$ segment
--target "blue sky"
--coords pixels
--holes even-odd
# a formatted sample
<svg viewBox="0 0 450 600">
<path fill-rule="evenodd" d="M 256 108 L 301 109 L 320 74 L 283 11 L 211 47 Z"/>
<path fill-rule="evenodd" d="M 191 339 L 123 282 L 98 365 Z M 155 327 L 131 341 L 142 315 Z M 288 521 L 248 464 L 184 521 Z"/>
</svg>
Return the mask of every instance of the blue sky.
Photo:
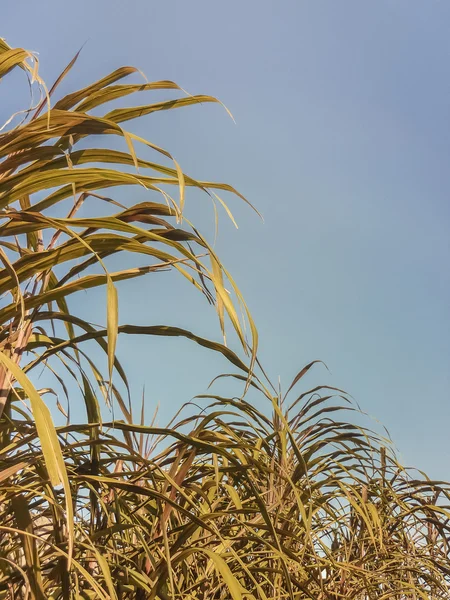
<svg viewBox="0 0 450 600">
<path fill-rule="evenodd" d="M 73 5 L 54 0 L 18 0 L 3 7 L 0 35 L 11 44 L 39 52 L 42 76 L 50 83 L 85 41 L 87 46 L 61 91 L 73 90 L 123 64 L 139 66 L 151 80 L 171 78 L 191 92 L 216 94 L 234 113 L 236 126 L 218 106 L 207 105 L 141 120 L 138 133 L 171 150 L 186 172 L 201 178 L 231 182 L 264 214 L 265 224 L 237 200 L 229 199 L 240 227 L 236 232 L 222 214 L 217 249 L 244 294 L 260 331 L 261 359 L 274 381 L 280 376 L 285 388 L 302 365 L 318 357 L 326 362 L 331 372 L 318 368 L 304 383 L 336 385 L 349 391 L 365 410 L 388 426 L 405 462 L 425 469 L 434 477 L 449 479 L 448 425 L 450 414 L 450 277 L 449 273 L 450 187 L 450 82 L 448 74 L 450 47 L 450 4 L 433 0 L 340 0 L 226 1 L 80 0 Z M 184 401 L 205 390 L 210 378 L 228 367 L 222 361 L 182 341 L 122 339 L 118 348 L 137 391 L 145 383 L 150 412 L 159 401 L 161 425 Z M 181 324 L 211 338 L 219 335 L 217 324 L 203 302 L 176 278 L 161 276 L 120 288 L 121 322 Z M 211 231 L 214 214 L 206 202 L 197 198 L 188 205 L 188 216 L 206 231 Z M 3 109 L 13 104 L 14 98 L 2 98 Z"/>
</svg>

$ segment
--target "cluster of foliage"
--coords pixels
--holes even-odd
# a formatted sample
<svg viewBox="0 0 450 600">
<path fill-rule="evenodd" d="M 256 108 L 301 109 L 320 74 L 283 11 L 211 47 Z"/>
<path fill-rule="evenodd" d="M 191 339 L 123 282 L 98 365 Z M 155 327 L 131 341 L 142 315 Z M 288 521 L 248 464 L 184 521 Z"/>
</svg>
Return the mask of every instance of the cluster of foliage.
<svg viewBox="0 0 450 600">
<path fill-rule="evenodd" d="M 54 102 L 59 83 L 73 67 L 74 59 L 49 91 L 39 78 L 36 56 L 0 41 L 0 77 L 21 69 L 32 86 L 44 92 L 38 102 L 6 123 L 0 135 L 0 415 L 0 599 L 229 599 L 433 599 L 450 597 L 449 524 L 450 486 L 402 468 L 385 438 L 347 418 L 356 408 L 344 392 L 325 386 L 296 392 L 313 363 L 301 370 L 284 396 L 272 387 L 257 359 L 257 332 L 238 289 L 209 244 L 183 215 L 185 190 L 194 187 L 229 210 L 218 195 L 221 190 L 239 195 L 231 186 L 189 178 L 167 151 L 122 129 L 121 123 L 150 113 L 217 100 L 208 96 L 189 96 L 97 114 L 105 104 L 145 90 L 179 90 L 174 82 L 117 83 L 137 71 L 127 66 Z M 239 397 L 201 396 L 207 407 L 194 414 L 184 408 L 166 429 L 134 420 L 127 375 L 114 354 L 118 334 L 182 336 L 223 355 L 235 370 L 224 380 L 242 387 Z M 119 325 L 116 282 L 168 269 L 177 271 L 215 307 L 222 330 L 230 326 L 241 344 L 243 359 L 224 345 L 174 327 Z M 67 296 L 97 287 L 106 288 L 106 328 L 93 325 L 76 313 Z M 61 410 L 64 394 L 68 402 L 84 402 L 86 422 L 55 425 L 49 406 L 54 395 Z M 126 206 L 104 194 L 112 187 L 137 185 L 149 190 L 152 201 Z M 55 387 L 38 390 L 33 384 L 42 368 L 55 380 Z M 136 144 L 171 163 L 171 167 L 137 157 Z M 114 401 L 120 412 L 110 423 L 102 419 L 102 407 Z M 123 254 L 128 268 L 111 273 L 106 266 Z M 239 314 L 243 309 L 252 337 L 248 340 Z M 125 142 L 125 151 L 110 148 L 115 139 Z M 100 353 L 105 355 L 106 373 L 96 364 Z M 109 147 L 91 147 L 91 141 L 106 140 Z M 78 217 L 79 210 L 87 205 L 89 217 Z M 150 264 L 136 267 L 136 257 L 144 258 Z M 171 186 L 177 190 L 177 200 L 169 192 Z"/>
</svg>

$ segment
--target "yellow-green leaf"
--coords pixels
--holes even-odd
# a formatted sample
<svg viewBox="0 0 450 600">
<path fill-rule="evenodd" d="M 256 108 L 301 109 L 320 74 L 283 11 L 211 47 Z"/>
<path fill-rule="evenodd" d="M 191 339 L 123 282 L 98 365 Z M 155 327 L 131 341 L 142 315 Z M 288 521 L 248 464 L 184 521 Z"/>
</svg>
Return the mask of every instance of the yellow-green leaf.
<svg viewBox="0 0 450 600">
<path fill-rule="evenodd" d="M 11 360 L 7 355 L 0 351 L 0 361 L 12 374 L 16 381 L 20 384 L 30 401 L 31 406 L 36 425 L 37 432 L 40 440 L 46 467 L 52 486 L 62 485 L 65 493 L 66 507 L 66 519 L 68 532 L 69 562 L 69 568 L 73 547 L 73 540 L 74 536 L 73 525 L 73 510 L 70 486 L 68 476 L 63 457 L 56 430 L 51 417 L 50 411 L 29 379 L 22 369 Z"/>
<path fill-rule="evenodd" d="M 108 351 L 108 362 L 109 378 L 111 382 L 114 364 L 114 360 L 118 333 L 118 296 L 116 287 L 115 287 L 112 279 L 108 274 L 107 281 L 107 329 Z"/>
</svg>

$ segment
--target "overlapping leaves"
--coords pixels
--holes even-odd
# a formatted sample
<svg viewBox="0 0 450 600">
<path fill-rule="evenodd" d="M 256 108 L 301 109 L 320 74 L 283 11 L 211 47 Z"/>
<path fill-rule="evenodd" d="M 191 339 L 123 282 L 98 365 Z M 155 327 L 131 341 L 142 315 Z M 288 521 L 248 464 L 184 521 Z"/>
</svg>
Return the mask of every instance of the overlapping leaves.
<svg viewBox="0 0 450 600">
<path fill-rule="evenodd" d="M 122 83 L 137 72 L 128 66 L 60 99 L 57 86 L 75 64 L 75 58 L 48 91 L 39 79 L 34 55 L 0 41 L 0 86 L 6 86 L 11 70 L 20 69 L 43 94 L 31 109 L 19 111 L 0 133 L 0 408 L 0 599 L 59 599 L 182 600 L 225 599 L 300 600 L 449 598 L 449 485 L 406 471 L 397 462 L 388 442 L 372 431 L 352 424 L 356 409 L 342 391 L 320 385 L 287 402 L 316 361 L 301 369 L 284 398 L 269 384 L 256 358 L 257 333 L 238 290 L 205 238 L 188 222 L 183 213 L 188 191 L 195 190 L 220 203 L 233 218 L 218 192 L 238 193 L 228 185 L 197 180 L 185 174 L 169 152 L 126 131 L 121 124 L 150 113 L 217 101 L 209 96 L 188 96 L 107 111 L 106 104 L 143 92 L 180 90 L 174 82 Z M 227 382 L 240 384 L 238 397 L 202 396 L 195 403 L 210 402 L 210 406 L 192 415 L 192 405 L 165 429 L 146 424 L 143 409 L 137 421 L 125 371 L 114 353 L 119 335 L 181 336 L 223 355 L 239 371 L 225 376 Z M 176 270 L 216 308 L 222 330 L 230 324 L 248 357 L 243 359 L 225 345 L 169 324 L 140 326 L 119 323 L 116 283 L 168 269 Z M 105 288 L 105 326 L 95 326 L 77 313 L 72 295 L 95 288 Z M 132 192 L 137 187 L 145 189 L 149 199 L 132 205 L 109 195 L 123 189 Z M 66 425 L 55 428 L 45 397 L 57 395 L 57 407 L 68 416 Z M 84 399 L 87 420 L 79 425 L 70 420 L 70 399 Z M 57 389 L 36 390 L 32 383 L 42 367 L 53 376 Z M 113 401 L 120 411 L 112 422 L 102 422 L 102 406 Z M 129 261 L 124 269 L 111 271 L 106 267 L 120 254 Z M 252 338 L 247 341 L 238 313 L 244 307 Z M 137 148 L 154 154 L 151 160 L 138 155 Z M 127 150 L 114 148 L 114 140 L 120 141 Z M 97 365 L 100 355 L 107 367 Z"/>
<path fill-rule="evenodd" d="M 59 494 L 42 479 L 42 453 L 35 448 L 36 430 L 32 422 L 20 418 L 2 426 L 2 432 L 16 433 L 9 450 L 0 454 L 9 484 L 3 488 L 0 535 L 0 555 L 9 559 L 0 582 L 5 598 L 20 596 L 25 576 L 35 598 L 48 597 L 113 598 L 241 599 L 381 598 L 385 599 L 447 598 L 450 573 L 448 566 L 449 484 L 417 478 L 399 465 L 380 437 L 370 430 L 350 425 L 347 410 L 356 410 L 340 391 L 317 387 L 302 393 L 289 406 L 256 379 L 251 383 L 273 407 L 272 418 L 244 400 L 209 396 L 210 406 L 194 415 L 181 416 L 168 428 L 135 424 L 126 409 L 122 420 L 104 424 L 103 432 L 92 438 L 96 424 L 70 425 L 58 429 L 71 485 L 75 517 L 75 534 L 72 571 L 64 580 L 66 553 L 63 525 L 58 518 Z M 12 514 L 7 507 L 19 494 L 22 502 Z M 24 519 L 19 510 L 29 515 L 27 534 L 22 532 Z"/>
<path fill-rule="evenodd" d="M 50 412 L 26 375 L 39 365 L 52 369 L 47 357 L 55 354 L 79 383 L 81 377 L 88 416 L 99 418 L 98 402 L 87 391 L 91 385 L 82 365 L 83 359 L 90 367 L 96 384 L 104 391 L 107 403 L 117 391 L 113 384 L 114 370 L 126 382 L 123 371 L 115 356 L 117 337 L 124 327 L 119 327 L 117 281 L 141 276 L 166 269 L 176 270 L 206 296 L 207 300 L 216 306 L 223 331 L 228 317 L 246 353 L 248 345 L 235 303 L 246 310 L 236 285 L 229 279 L 235 302 L 224 288 L 226 272 L 206 240 L 182 217 L 187 188 L 194 188 L 222 202 L 216 191 L 236 192 L 228 185 L 198 181 L 184 174 L 169 152 L 123 129 L 121 123 L 162 110 L 169 110 L 217 100 L 206 95 L 182 97 L 135 107 L 115 109 L 100 117 L 91 114 L 92 109 L 99 110 L 107 103 L 133 94 L 155 90 L 179 90 L 178 86 L 171 81 L 137 84 L 116 83 L 138 71 L 128 67 L 120 69 L 81 90 L 55 100 L 58 85 L 75 63 L 76 56 L 48 92 L 39 77 L 36 57 L 24 50 L 10 48 L 3 40 L 0 45 L 0 78 L 21 67 L 29 79 L 30 89 L 38 89 L 42 95 L 36 106 L 16 114 L 0 134 L 0 258 L 4 266 L 0 271 L 0 362 L 0 417 L 17 397 L 28 398 L 36 423 L 48 475 L 53 486 L 64 484 L 69 563 L 75 534 L 67 475 Z M 69 310 L 69 295 L 96 287 L 106 288 L 105 314 L 106 330 L 96 328 Z M 139 187 L 148 191 L 148 201 L 124 205 L 104 194 L 116 186 Z M 108 372 L 106 378 L 79 346 L 87 337 L 96 340 L 107 356 Z M 109 273 L 104 260 L 120 253 L 129 256 L 129 268 Z M 169 160 L 171 165 L 139 158 L 135 150 L 138 145 L 162 159 Z M 171 326 L 153 326 L 153 335 L 180 335 Z M 226 355 L 227 349 L 187 332 L 182 334 L 204 345 L 217 347 Z M 86 147 L 91 136 L 106 143 L 106 147 Z M 104 203 L 105 213 L 99 214 L 90 208 L 93 201 Z M 252 356 L 256 351 L 256 332 L 247 310 L 252 332 Z M 125 143 L 126 152 L 110 147 L 115 138 Z M 136 255 L 147 258 L 148 266 L 134 266 Z M 65 375 L 54 373 L 63 387 Z M 82 207 L 89 217 L 77 218 Z M 166 190 L 175 188 L 178 199 Z M 31 351 L 35 354 L 30 363 L 27 353 Z"/>
</svg>

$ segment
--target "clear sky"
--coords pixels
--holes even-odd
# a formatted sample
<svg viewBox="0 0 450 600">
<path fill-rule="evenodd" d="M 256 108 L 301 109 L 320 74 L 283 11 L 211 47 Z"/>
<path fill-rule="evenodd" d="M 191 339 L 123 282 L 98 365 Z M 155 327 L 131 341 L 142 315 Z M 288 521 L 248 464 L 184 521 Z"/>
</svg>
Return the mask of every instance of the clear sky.
<svg viewBox="0 0 450 600">
<path fill-rule="evenodd" d="M 218 106 L 204 106 L 152 116 L 140 122 L 139 133 L 171 150 L 186 172 L 200 178 L 231 182 L 263 212 L 265 224 L 237 200 L 229 199 L 240 227 L 236 232 L 222 214 L 217 250 L 242 290 L 259 328 L 262 360 L 274 381 L 280 376 L 285 388 L 302 365 L 318 357 L 326 362 L 332 373 L 320 368 L 304 382 L 343 386 L 370 413 L 387 425 L 405 463 L 424 468 L 434 477 L 450 479 L 448 434 L 450 411 L 450 239 L 450 80 L 448 70 L 450 50 L 450 3 L 442 0 L 231 0 L 227 1 L 81 0 L 77 2 L 17 0 L 3 5 L 0 33 L 10 44 L 39 52 L 42 76 L 50 83 L 85 41 L 87 46 L 62 91 L 79 87 L 121 65 L 130 64 L 141 68 L 149 79 L 173 79 L 190 92 L 215 94 L 233 111 L 236 126 Z M 227 368 L 227 364 L 184 341 L 122 339 L 118 349 L 137 391 L 144 382 L 150 410 L 160 401 L 162 423 L 185 401 L 205 389 L 211 377 Z M 218 326 L 203 302 L 182 283 L 164 274 L 120 288 L 121 322 L 183 325 L 209 337 L 219 336 Z M 188 215 L 206 231 L 211 231 L 212 211 L 205 200 L 188 205 Z M 2 97 L 2 113 L 15 99 Z"/>
</svg>

